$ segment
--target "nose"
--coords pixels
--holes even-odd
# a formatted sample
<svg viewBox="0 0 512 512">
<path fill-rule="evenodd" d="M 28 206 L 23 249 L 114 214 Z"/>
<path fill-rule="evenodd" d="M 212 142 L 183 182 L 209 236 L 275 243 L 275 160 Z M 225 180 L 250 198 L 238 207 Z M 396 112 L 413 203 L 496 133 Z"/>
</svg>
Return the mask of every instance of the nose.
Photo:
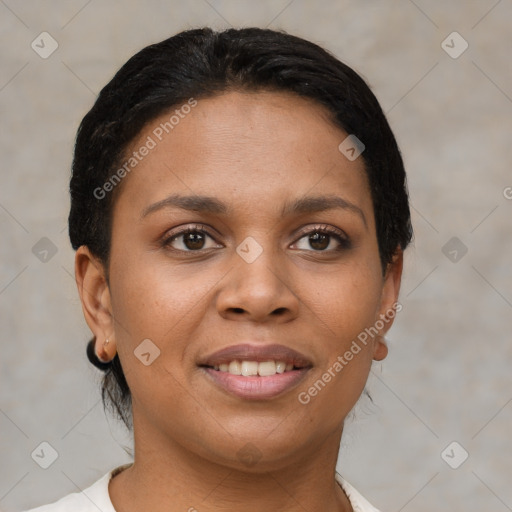
<svg viewBox="0 0 512 512">
<path fill-rule="evenodd" d="M 222 287 L 217 295 L 216 304 L 219 314 L 225 319 L 256 322 L 260 323 L 275 322 L 283 323 L 289 322 L 298 316 L 300 301 L 292 289 L 292 283 L 287 282 L 289 278 L 282 265 L 280 265 L 275 256 L 269 255 L 264 251 L 254 262 L 248 263 L 244 261 L 236 254 L 234 255 L 235 261 L 231 271 L 227 274 Z"/>
</svg>

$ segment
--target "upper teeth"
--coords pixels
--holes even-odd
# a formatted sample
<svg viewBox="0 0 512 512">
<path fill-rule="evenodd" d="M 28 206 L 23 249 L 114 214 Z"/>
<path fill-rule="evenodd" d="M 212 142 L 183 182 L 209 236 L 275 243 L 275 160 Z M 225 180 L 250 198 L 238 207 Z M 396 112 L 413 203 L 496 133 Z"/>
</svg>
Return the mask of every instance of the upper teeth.
<svg viewBox="0 0 512 512">
<path fill-rule="evenodd" d="M 233 375 L 252 376 L 271 376 L 277 373 L 283 373 L 286 371 L 291 371 L 293 368 L 293 364 L 280 361 L 274 361 L 272 360 L 263 362 L 251 361 L 244 361 L 234 360 L 228 364 L 226 363 L 218 365 L 214 365 L 214 369 L 223 372 L 228 372 Z"/>
</svg>

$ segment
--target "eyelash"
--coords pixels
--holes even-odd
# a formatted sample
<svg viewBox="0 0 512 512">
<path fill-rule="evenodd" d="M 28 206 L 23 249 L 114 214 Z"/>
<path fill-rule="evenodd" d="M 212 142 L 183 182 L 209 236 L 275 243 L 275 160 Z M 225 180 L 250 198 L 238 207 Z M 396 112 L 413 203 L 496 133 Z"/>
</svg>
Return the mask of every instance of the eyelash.
<svg viewBox="0 0 512 512">
<path fill-rule="evenodd" d="M 311 249 L 308 251 L 316 253 L 330 253 L 335 251 L 339 252 L 351 248 L 351 242 L 348 236 L 343 231 L 333 227 L 324 225 L 317 225 L 306 230 L 302 230 L 299 234 L 300 235 L 294 243 L 295 244 L 302 239 L 310 235 L 317 233 L 327 235 L 336 239 L 339 245 L 336 249 L 324 250 L 317 250 Z M 212 239 L 217 243 L 215 237 L 211 235 L 207 226 L 199 224 L 190 226 L 173 233 L 171 233 L 162 240 L 162 246 L 177 252 L 188 253 L 199 253 L 205 250 L 203 249 L 185 251 L 180 249 L 176 249 L 171 247 L 172 242 L 182 236 L 192 233 L 204 234 Z"/>
<path fill-rule="evenodd" d="M 337 240 L 339 245 L 336 249 L 326 250 L 316 250 L 311 249 L 311 252 L 320 253 L 324 252 L 328 253 L 336 251 L 339 252 L 351 248 L 351 242 L 349 237 L 340 229 L 325 225 L 316 225 L 301 231 L 297 240 L 294 244 L 303 238 L 316 233 L 327 235 Z"/>
</svg>

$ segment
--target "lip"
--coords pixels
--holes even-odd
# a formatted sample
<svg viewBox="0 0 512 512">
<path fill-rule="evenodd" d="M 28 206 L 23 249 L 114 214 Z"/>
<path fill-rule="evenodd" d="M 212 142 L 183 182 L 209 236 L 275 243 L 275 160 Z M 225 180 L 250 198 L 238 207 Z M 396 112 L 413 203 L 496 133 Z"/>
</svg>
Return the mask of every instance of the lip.
<svg viewBox="0 0 512 512">
<path fill-rule="evenodd" d="M 262 345 L 247 343 L 230 346 L 217 351 L 203 358 L 197 365 L 214 367 L 212 366 L 228 363 L 234 360 L 240 360 L 262 362 L 270 360 L 283 361 L 288 364 L 292 364 L 297 367 L 303 368 L 312 366 L 312 363 L 306 356 L 295 350 L 280 344 Z"/>
<path fill-rule="evenodd" d="M 246 400 L 266 400 L 274 398 L 289 391 L 298 385 L 312 367 L 312 363 L 306 356 L 295 350 L 280 344 L 260 345 L 247 343 L 228 347 L 215 352 L 201 360 L 198 365 L 213 382 L 217 386 L 226 392 Z M 215 365 L 225 364 L 234 360 L 263 362 L 271 360 L 280 361 L 294 365 L 294 369 L 283 373 L 269 376 L 239 376 L 213 369 Z"/>
<path fill-rule="evenodd" d="M 223 372 L 208 368 L 203 367 L 202 369 L 213 381 L 218 386 L 225 391 L 240 398 L 247 400 L 266 400 L 274 398 L 296 387 L 300 381 L 304 378 L 310 367 L 302 368 L 266 377 L 254 376 L 245 377 L 231 374 L 227 372 Z"/>
</svg>

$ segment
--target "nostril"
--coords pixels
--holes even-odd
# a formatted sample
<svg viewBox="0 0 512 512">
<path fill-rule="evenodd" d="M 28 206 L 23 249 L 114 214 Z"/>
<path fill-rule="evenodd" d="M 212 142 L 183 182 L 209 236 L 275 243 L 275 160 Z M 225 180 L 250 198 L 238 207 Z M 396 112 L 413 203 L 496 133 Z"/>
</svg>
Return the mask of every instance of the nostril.
<svg viewBox="0 0 512 512">
<path fill-rule="evenodd" d="M 280 315 L 286 312 L 286 308 L 282 307 L 275 309 L 272 314 L 276 315 Z"/>
<path fill-rule="evenodd" d="M 235 307 L 237 308 L 231 308 L 233 312 L 238 313 L 243 313 L 245 309 L 241 308 Z"/>
</svg>

